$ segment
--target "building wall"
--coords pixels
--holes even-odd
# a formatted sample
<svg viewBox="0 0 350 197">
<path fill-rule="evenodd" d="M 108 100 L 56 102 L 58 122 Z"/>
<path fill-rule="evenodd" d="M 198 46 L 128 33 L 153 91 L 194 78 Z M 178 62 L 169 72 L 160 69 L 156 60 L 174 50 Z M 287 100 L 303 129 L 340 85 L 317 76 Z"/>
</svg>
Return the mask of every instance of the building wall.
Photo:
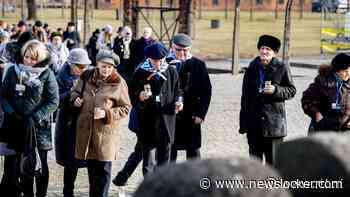
<svg viewBox="0 0 350 197">
<path fill-rule="evenodd" d="M 194 2 L 194 6 L 198 9 L 201 7 L 202 10 L 224 10 L 226 2 L 227 1 L 228 9 L 232 10 L 234 7 L 234 0 L 192 0 Z M 276 2 L 281 1 L 284 3 L 279 4 L 279 10 L 284 10 L 287 0 L 253 0 L 254 6 L 254 10 L 263 11 L 271 11 L 275 10 Z M 119 8 L 123 1 L 124 0 L 98 0 L 98 5 L 100 9 L 114 9 Z M 250 10 L 250 0 L 241 0 L 241 10 Z M 160 6 L 160 1 L 163 1 L 164 5 L 172 0 L 147 0 L 150 2 L 150 6 Z M 305 0 L 304 11 L 311 11 L 311 4 L 312 0 Z M 56 4 L 63 1 L 61 0 L 44 0 L 45 4 L 55 3 Z M 298 10 L 299 8 L 299 0 L 294 0 L 293 9 Z M 139 0 L 139 6 L 146 6 L 146 0 Z M 71 0 L 64 0 L 69 7 Z M 7 0 L 7 2 L 11 2 L 15 3 L 17 0 Z M 83 0 L 79 0 L 79 5 L 83 5 Z M 177 8 L 178 0 L 173 0 Z M 262 2 L 262 4 L 257 4 L 258 1 Z M 21 1 L 17 1 L 17 3 L 19 2 Z"/>
</svg>

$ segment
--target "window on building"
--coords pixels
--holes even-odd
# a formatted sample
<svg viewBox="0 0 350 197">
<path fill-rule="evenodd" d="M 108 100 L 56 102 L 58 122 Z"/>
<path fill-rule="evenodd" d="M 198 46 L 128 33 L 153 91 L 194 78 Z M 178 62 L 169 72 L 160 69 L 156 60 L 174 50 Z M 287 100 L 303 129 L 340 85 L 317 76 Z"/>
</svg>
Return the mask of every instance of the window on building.
<svg viewBox="0 0 350 197">
<path fill-rule="evenodd" d="M 256 4 L 258 5 L 262 5 L 263 4 L 263 0 L 256 0 Z"/>
<path fill-rule="evenodd" d="M 219 0 L 212 0 L 213 7 L 214 6 L 219 6 L 220 2 Z"/>
<path fill-rule="evenodd" d="M 279 5 L 280 4 L 284 4 L 284 0 L 278 0 Z"/>
</svg>

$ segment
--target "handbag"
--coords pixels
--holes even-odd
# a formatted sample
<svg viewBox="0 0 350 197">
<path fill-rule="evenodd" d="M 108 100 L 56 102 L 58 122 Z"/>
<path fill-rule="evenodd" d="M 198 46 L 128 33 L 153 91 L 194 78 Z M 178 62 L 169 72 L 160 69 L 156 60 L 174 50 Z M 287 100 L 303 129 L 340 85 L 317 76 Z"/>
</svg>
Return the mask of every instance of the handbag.
<svg viewBox="0 0 350 197">
<path fill-rule="evenodd" d="M 128 126 L 129 130 L 130 130 L 135 133 L 138 133 L 139 129 L 139 119 L 137 111 L 137 107 L 133 106 L 130 111 L 129 118 Z"/>
<path fill-rule="evenodd" d="M 24 151 L 21 155 L 20 160 L 20 173 L 25 176 L 28 177 L 34 177 L 42 173 L 42 165 L 37 145 L 36 131 L 35 127 L 34 122 L 30 117 L 27 126 L 27 134 L 26 141 L 27 145 L 25 146 Z"/>
</svg>

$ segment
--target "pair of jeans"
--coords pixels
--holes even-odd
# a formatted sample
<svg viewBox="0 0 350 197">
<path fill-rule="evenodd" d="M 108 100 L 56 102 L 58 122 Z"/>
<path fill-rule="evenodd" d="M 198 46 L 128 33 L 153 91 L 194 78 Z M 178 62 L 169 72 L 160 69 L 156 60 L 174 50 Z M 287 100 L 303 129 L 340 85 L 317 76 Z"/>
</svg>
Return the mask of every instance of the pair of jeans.
<svg viewBox="0 0 350 197">
<path fill-rule="evenodd" d="M 123 168 L 118 174 L 120 173 L 125 175 L 128 177 L 130 177 L 133 173 L 137 167 L 138 165 L 142 160 L 142 149 L 141 144 L 138 139 L 134 149 L 134 153 L 133 151 L 128 158 L 128 159 Z"/>
<path fill-rule="evenodd" d="M 4 169 L 2 178 L 0 186 L 1 195 L 6 196 L 17 197 L 21 196 L 21 191 L 19 185 L 19 179 L 18 156 L 16 155 L 12 155 L 10 156 L 5 156 L 4 159 Z"/>
<path fill-rule="evenodd" d="M 49 170 L 47 160 L 47 156 L 48 150 L 40 150 L 39 148 L 39 156 L 41 160 L 42 168 L 42 172 L 41 174 L 34 177 L 21 177 L 21 184 L 23 191 L 24 197 L 34 197 L 33 187 L 34 183 L 34 179 L 35 180 L 36 186 L 36 197 L 46 197 L 47 195 L 47 191 L 49 179 Z"/>
<path fill-rule="evenodd" d="M 111 170 L 112 162 L 110 161 L 87 160 L 88 167 L 89 187 L 89 197 L 108 197 L 108 192 L 111 180 Z"/>
<path fill-rule="evenodd" d="M 199 148 L 197 149 L 188 149 L 184 150 L 186 151 L 186 158 L 187 160 L 194 159 L 200 159 L 201 155 L 200 153 L 200 149 Z M 173 148 L 172 147 L 171 154 L 171 161 L 174 162 L 177 160 L 177 156 L 178 150 L 177 150 Z"/>
<path fill-rule="evenodd" d="M 63 193 L 64 197 L 74 197 L 74 184 L 77 176 L 78 170 L 78 168 L 72 167 L 64 167 L 64 182 Z"/>
<path fill-rule="evenodd" d="M 272 166 L 276 165 L 275 164 L 275 152 L 278 145 L 283 142 L 283 137 L 273 138 L 268 137 L 264 137 L 261 135 L 254 133 L 252 133 L 248 132 L 247 137 L 249 148 L 249 154 L 256 157 L 261 160 L 263 160 L 263 156 L 265 156 L 265 162 L 269 163 Z"/>
</svg>

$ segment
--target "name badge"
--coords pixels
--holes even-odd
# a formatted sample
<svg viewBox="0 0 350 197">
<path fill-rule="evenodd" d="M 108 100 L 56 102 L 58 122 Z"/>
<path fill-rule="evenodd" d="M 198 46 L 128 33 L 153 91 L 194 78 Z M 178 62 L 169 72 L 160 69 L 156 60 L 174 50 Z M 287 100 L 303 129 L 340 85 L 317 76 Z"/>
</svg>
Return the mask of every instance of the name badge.
<svg viewBox="0 0 350 197">
<path fill-rule="evenodd" d="M 160 96 L 158 94 L 155 98 L 156 103 L 157 102 L 160 102 Z"/>
<path fill-rule="evenodd" d="M 25 85 L 20 84 L 16 84 L 15 89 L 15 90 L 20 92 L 24 92 L 26 88 Z"/>
<path fill-rule="evenodd" d="M 333 108 L 331 109 L 341 109 L 341 106 L 340 105 L 336 103 L 332 103 L 331 107 Z"/>
<path fill-rule="evenodd" d="M 25 91 L 26 88 L 25 85 L 20 84 L 16 84 L 15 89 L 16 92 L 18 92 L 18 95 L 22 96 L 24 91 Z"/>
</svg>

